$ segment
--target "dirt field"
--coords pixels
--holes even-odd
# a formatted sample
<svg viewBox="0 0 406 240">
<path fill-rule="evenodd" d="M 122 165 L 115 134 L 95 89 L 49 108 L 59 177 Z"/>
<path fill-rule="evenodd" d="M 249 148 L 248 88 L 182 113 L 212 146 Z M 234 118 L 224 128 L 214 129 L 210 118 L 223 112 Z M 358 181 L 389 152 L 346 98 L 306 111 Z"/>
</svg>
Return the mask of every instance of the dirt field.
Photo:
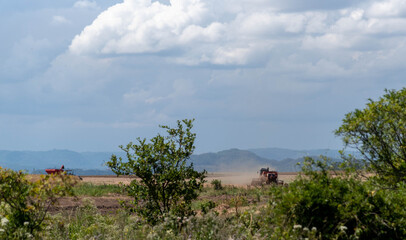
<svg viewBox="0 0 406 240">
<path fill-rule="evenodd" d="M 92 202 L 98 209 L 102 213 L 106 214 L 115 212 L 121 208 L 118 200 L 131 201 L 131 198 L 126 196 L 111 194 L 113 195 L 98 197 L 66 197 L 61 199 L 58 205 L 53 207 L 50 212 L 54 213 L 61 212 L 68 213 L 75 210 L 87 201 Z M 250 185 L 252 178 L 256 178 L 259 176 L 255 173 L 233 172 L 219 172 L 217 173 L 209 173 L 206 179 L 207 181 L 207 185 L 210 185 L 210 182 L 215 179 L 221 180 L 223 185 L 232 185 L 240 187 L 245 187 Z M 83 180 L 78 183 L 91 183 L 96 185 L 111 184 L 128 184 L 134 179 L 127 176 L 122 176 L 118 177 L 109 175 L 110 176 L 81 176 Z M 284 181 L 286 183 L 291 183 L 298 174 L 294 172 L 290 172 L 286 173 L 279 173 L 279 179 Z M 29 175 L 28 178 L 32 180 L 38 180 L 41 175 Z"/>
<path fill-rule="evenodd" d="M 65 213 L 74 212 L 78 207 L 83 206 L 87 202 L 91 203 L 98 209 L 100 213 L 104 214 L 115 213 L 121 208 L 119 201 L 122 200 L 127 201 L 131 201 L 130 197 L 118 195 L 117 196 L 111 195 L 113 196 L 91 197 L 65 197 L 61 198 L 56 206 L 51 207 L 50 212 L 53 213 L 57 213 L 61 212 Z"/>
<path fill-rule="evenodd" d="M 227 185 L 231 185 L 240 186 L 250 185 L 253 178 L 257 178 L 260 176 L 256 173 L 238 172 L 226 172 L 222 173 L 209 173 L 206 179 L 208 183 L 215 179 L 221 180 L 222 183 Z M 279 180 L 281 180 L 285 182 L 285 183 L 289 183 L 293 181 L 297 174 L 296 172 L 288 172 L 284 173 L 279 173 Z"/>
<path fill-rule="evenodd" d="M 258 177 L 258 173 L 234 172 L 217 172 L 215 173 L 209 173 L 206 179 L 209 184 L 212 180 L 216 179 L 221 180 L 222 184 L 228 185 L 243 186 L 251 184 L 251 180 Z M 128 184 L 131 182 L 133 178 L 126 176 L 122 176 L 118 177 L 109 175 L 110 176 L 81 176 L 83 180 L 81 181 L 83 182 L 95 184 L 121 184 L 119 183 Z M 279 179 L 284 181 L 284 182 L 288 183 L 292 182 L 297 175 L 297 172 L 287 172 L 285 173 L 279 173 Z"/>
</svg>

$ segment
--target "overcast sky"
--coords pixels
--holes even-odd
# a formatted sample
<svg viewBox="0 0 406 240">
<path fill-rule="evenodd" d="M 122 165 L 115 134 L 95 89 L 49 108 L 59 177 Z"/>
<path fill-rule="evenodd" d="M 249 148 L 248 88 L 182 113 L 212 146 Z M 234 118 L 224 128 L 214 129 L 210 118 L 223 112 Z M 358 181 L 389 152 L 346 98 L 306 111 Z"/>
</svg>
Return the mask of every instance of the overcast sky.
<svg viewBox="0 0 406 240">
<path fill-rule="evenodd" d="M 406 0 L 283 0 L 123 0 L 62 0 L 5 0 L 0 2 L 0 150 L 36 150 L 67 149 L 79 151 L 117 151 L 119 146 L 139 137 L 151 138 L 159 131 L 158 124 L 174 125 L 177 119 L 196 118 L 194 130 L 197 134 L 197 153 L 236 148 L 282 147 L 295 149 L 342 148 L 341 140 L 333 135 L 333 130 L 338 128 L 345 113 L 364 106 L 368 98 L 376 99 L 384 93 L 384 89 L 399 89 L 406 86 Z"/>
</svg>

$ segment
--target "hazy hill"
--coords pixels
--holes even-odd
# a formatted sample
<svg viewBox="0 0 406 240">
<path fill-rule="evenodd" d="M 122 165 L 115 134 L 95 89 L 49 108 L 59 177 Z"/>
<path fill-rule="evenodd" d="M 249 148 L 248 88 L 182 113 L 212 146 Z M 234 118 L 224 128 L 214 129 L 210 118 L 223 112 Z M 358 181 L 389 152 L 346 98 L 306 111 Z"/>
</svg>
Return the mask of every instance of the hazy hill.
<svg viewBox="0 0 406 240">
<path fill-rule="evenodd" d="M 210 172 L 213 171 L 244 171 L 248 169 L 256 169 L 260 166 L 262 166 L 265 164 L 269 166 L 277 163 L 277 161 L 264 158 L 260 157 L 253 153 L 249 151 L 245 150 L 233 149 L 221 151 L 217 153 L 206 153 L 192 156 L 191 160 L 198 169 L 205 169 Z"/>
<path fill-rule="evenodd" d="M 307 156 L 318 156 L 323 155 L 332 158 L 340 158 L 340 154 L 339 154 L 338 150 L 326 149 L 304 150 L 295 150 L 279 148 L 257 148 L 255 149 L 248 149 L 248 151 L 250 151 L 261 157 L 280 161 L 289 158 L 294 159 L 301 158 Z"/>
<path fill-rule="evenodd" d="M 232 171 L 236 172 L 245 171 L 257 171 L 263 167 L 269 167 L 276 170 L 283 172 L 290 172 L 299 171 L 300 167 L 296 164 L 303 161 L 305 155 L 296 155 L 301 157 L 295 158 L 285 158 L 281 160 L 276 160 L 265 158 L 247 150 L 231 149 L 229 150 L 221 151 L 217 153 L 206 153 L 192 156 L 191 160 L 194 164 L 196 168 L 200 170 L 205 169 L 210 172 L 219 171 Z"/>
<path fill-rule="evenodd" d="M 80 153 L 68 150 L 35 151 L 6 151 L 2 150 L 0 153 L 0 166 L 18 170 L 22 169 L 27 170 L 53 168 L 60 168 L 62 164 L 67 168 L 94 169 L 98 169 L 100 170 L 105 169 L 104 162 L 109 160 L 112 154 L 107 152 L 86 152 Z M 121 153 L 117 153 L 122 155 Z"/>
</svg>

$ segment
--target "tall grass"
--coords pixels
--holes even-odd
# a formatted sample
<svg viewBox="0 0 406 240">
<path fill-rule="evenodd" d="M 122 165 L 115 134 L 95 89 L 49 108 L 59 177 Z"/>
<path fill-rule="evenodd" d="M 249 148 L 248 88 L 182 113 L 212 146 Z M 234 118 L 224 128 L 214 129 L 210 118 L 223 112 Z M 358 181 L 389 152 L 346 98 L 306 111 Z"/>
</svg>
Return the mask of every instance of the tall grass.
<svg viewBox="0 0 406 240">
<path fill-rule="evenodd" d="M 47 230 L 40 233 L 39 239 L 70 239 L 74 240 L 85 239 L 121 239 L 125 240 L 142 239 L 165 239 L 169 240 L 184 239 L 194 239 L 198 240 L 215 239 L 223 240 L 236 239 L 282 239 L 302 239 L 306 238 L 311 239 L 318 239 L 316 235 L 317 231 L 312 231 L 294 228 L 292 226 L 274 225 L 264 221 L 263 215 L 264 209 L 254 207 L 243 211 L 238 216 L 234 213 L 224 214 L 220 215 L 214 211 L 209 211 L 205 214 L 201 214 L 182 219 L 172 215 L 167 215 L 164 221 L 156 225 L 151 225 L 147 223 L 140 217 L 123 212 L 112 215 L 102 215 L 97 210 L 89 201 L 88 203 L 81 207 L 76 212 L 72 212 L 68 217 L 61 215 L 57 215 L 51 216 Z"/>
</svg>

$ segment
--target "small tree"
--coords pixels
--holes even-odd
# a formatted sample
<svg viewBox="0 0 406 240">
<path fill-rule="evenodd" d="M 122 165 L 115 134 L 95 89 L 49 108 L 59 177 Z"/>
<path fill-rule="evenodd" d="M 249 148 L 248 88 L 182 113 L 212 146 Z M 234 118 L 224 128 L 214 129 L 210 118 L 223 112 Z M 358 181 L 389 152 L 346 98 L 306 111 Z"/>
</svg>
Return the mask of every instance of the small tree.
<svg viewBox="0 0 406 240">
<path fill-rule="evenodd" d="M 0 224 L 0 239 L 24 239 L 28 236 L 35 235 L 43 229 L 47 214 L 51 207 L 56 204 L 61 197 L 73 195 L 73 186 L 76 182 L 74 179 L 63 174 L 41 176 L 39 180 L 35 181 L 31 181 L 26 178 L 27 174 L 21 171 L 17 172 L 9 169 L 4 169 L 0 167 L 0 220 L 8 224 Z"/>
<path fill-rule="evenodd" d="M 344 145 L 357 149 L 363 156 L 368 169 L 377 173 L 380 179 L 387 183 L 393 184 L 397 182 L 406 180 L 406 87 L 399 91 L 391 90 L 385 90 L 386 94 L 377 101 L 369 100 L 365 108 L 361 110 L 357 109 L 347 114 L 343 120 L 342 126 L 336 131 L 336 135 L 343 137 Z"/>
<path fill-rule="evenodd" d="M 318 160 L 306 157 L 302 165 L 302 173 L 286 188 L 275 187 L 270 189 L 270 199 L 268 203 L 268 212 L 264 212 L 263 217 L 266 225 L 276 225 L 286 230 L 294 230 L 286 236 L 297 234 L 306 228 L 308 229 L 302 233 L 309 234 L 309 229 L 314 228 L 315 237 L 309 239 L 406 239 L 406 211 L 404 207 L 406 203 L 406 183 L 399 183 L 397 190 L 384 188 L 380 189 L 369 181 L 358 177 L 355 169 L 344 165 L 342 169 L 337 168 L 336 164 L 330 159 L 322 157 Z M 272 231 L 278 229 L 273 227 Z"/>
<path fill-rule="evenodd" d="M 127 161 L 112 155 L 111 160 L 106 164 L 118 175 L 133 175 L 136 177 L 126 189 L 129 195 L 135 198 L 133 210 L 145 217 L 152 223 L 159 221 L 165 214 L 170 213 L 183 217 L 193 214 L 191 207 L 191 202 L 198 197 L 198 192 L 202 189 L 206 171 L 199 172 L 194 170 L 192 162 L 189 166 L 187 162 L 195 148 L 194 143 L 196 134 L 191 132 L 193 120 L 186 120 L 177 121 L 177 128 L 171 128 L 167 126 L 159 126 L 167 131 L 168 135 L 166 136 L 157 135 L 148 142 L 144 139 L 137 138 L 138 143 L 134 145 L 131 141 L 126 147 L 120 146 L 121 149 L 127 153 Z"/>
<path fill-rule="evenodd" d="M 222 180 L 217 179 L 213 179 L 211 182 L 211 184 L 214 188 L 216 190 L 222 190 L 223 188 L 221 181 Z"/>
</svg>

